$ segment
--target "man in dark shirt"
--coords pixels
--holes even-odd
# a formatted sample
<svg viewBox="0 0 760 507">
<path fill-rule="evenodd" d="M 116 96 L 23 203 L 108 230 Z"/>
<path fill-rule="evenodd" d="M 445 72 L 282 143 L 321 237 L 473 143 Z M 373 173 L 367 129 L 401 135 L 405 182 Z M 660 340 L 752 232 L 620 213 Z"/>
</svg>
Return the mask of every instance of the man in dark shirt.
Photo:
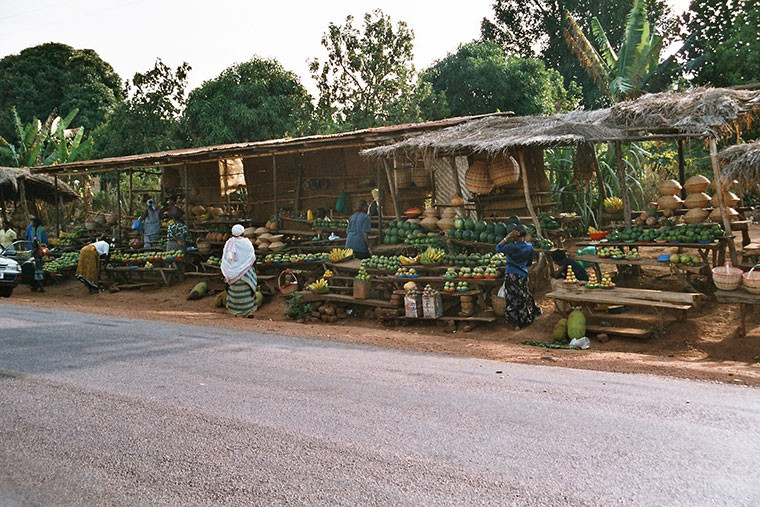
<svg viewBox="0 0 760 507">
<path fill-rule="evenodd" d="M 568 267 L 572 269 L 578 281 L 588 281 L 589 277 L 586 271 L 578 262 L 573 259 L 569 258 L 564 250 L 559 249 L 551 252 L 551 258 L 557 266 L 557 270 L 554 277 L 558 279 L 566 279 Z"/>
</svg>

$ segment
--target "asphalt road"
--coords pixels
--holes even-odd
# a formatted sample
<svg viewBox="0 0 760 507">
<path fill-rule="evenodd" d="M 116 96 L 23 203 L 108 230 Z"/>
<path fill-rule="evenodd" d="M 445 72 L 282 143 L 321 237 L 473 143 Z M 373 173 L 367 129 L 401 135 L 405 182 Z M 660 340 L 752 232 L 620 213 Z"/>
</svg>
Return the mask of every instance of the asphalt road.
<svg viewBox="0 0 760 507">
<path fill-rule="evenodd" d="M 145 321 L 120 320 L 88 314 L 0 304 L 0 505 L 105 504 L 308 504 L 677 505 L 757 505 L 760 501 L 760 392 L 746 387 L 639 376 L 529 366 L 381 349 L 293 337 Z"/>
</svg>

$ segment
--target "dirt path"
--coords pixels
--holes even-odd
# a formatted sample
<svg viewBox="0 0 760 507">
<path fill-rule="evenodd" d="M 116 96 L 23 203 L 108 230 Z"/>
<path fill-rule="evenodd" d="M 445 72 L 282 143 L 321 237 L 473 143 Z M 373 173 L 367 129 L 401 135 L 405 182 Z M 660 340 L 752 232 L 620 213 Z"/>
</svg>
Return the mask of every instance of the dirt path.
<svg viewBox="0 0 760 507">
<path fill-rule="evenodd" d="M 591 350 L 552 350 L 522 345 L 525 340 L 549 340 L 552 329 L 559 317 L 554 313 L 552 301 L 538 298 L 544 314 L 529 328 L 517 333 L 500 324 L 483 326 L 469 333 L 450 333 L 430 322 L 388 329 L 375 321 L 352 317 L 335 324 L 297 324 L 283 316 L 285 309 L 284 300 L 278 296 L 261 308 L 254 319 L 236 319 L 228 315 L 224 309 L 215 308 L 211 297 L 195 301 L 185 300 L 194 282 L 189 281 L 169 288 L 150 291 L 127 291 L 89 296 L 82 285 L 73 280 L 49 287 L 45 294 L 32 293 L 26 286 L 19 287 L 10 299 L 4 299 L 0 302 L 57 308 L 130 318 L 148 319 L 260 331 L 410 350 L 490 359 L 530 364 L 542 364 L 583 369 L 633 373 L 644 373 L 760 386 L 760 319 L 752 316 L 748 319 L 749 335 L 743 339 L 735 336 L 738 309 L 730 306 L 707 305 L 695 311 L 685 325 L 675 324 L 662 336 L 643 341 L 614 339 L 606 343 L 592 342 Z"/>
</svg>

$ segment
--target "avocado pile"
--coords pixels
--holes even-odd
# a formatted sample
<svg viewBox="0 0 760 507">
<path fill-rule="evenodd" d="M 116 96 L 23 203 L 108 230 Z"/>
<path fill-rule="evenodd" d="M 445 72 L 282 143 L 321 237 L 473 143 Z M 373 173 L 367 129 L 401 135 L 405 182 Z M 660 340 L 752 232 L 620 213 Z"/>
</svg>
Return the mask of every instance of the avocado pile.
<svg viewBox="0 0 760 507">
<path fill-rule="evenodd" d="M 408 244 L 429 244 L 435 242 L 439 237 L 437 233 L 433 232 L 425 232 L 422 228 L 419 223 L 406 221 L 391 221 L 384 233 L 383 243 L 387 245 L 399 244 L 403 243 Z"/>
<path fill-rule="evenodd" d="M 638 227 L 632 227 L 630 231 L 620 231 L 614 230 L 607 235 L 607 240 L 612 242 L 619 241 L 632 243 L 639 242 L 666 241 L 676 243 L 685 243 L 710 242 L 716 239 L 723 237 L 723 228 L 718 224 L 692 224 L 688 225 L 667 225 L 659 229 Z"/>
</svg>

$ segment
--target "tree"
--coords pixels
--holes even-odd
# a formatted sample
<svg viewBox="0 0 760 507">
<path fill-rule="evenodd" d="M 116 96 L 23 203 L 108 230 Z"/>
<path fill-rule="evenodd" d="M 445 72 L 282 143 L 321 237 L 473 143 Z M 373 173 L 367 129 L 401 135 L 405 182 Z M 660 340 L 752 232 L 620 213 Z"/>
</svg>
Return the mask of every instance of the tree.
<svg viewBox="0 0 760 507">
<path fill-rule="evenodd" d="M 693 36 L 695 43 L 688 48 L 687 57 L 694 61 L 690 69 L 693 83 L 701 85 L 728 86 L 752 83 L 760 78 L 760 40 L 757 28 L 760 24 L 760 3 L 756 0 L 701 0 L 691 2 L 690 9 L 684 15 L 684 26 L 687 33 Z"/>
<path fill-rule="evenodd" d="M 117 107 L 107 118 L 106 122 L 94 133 L 95 141 L 95 153 L 97 157 L 119 156 L 173 149 L 184 144 L 179 135 L 179 119 L 185 103 L 185 91 L 187 83 L 187 76 L 191 68 L 186 62 L 173 70 L 158 59 L 153 68 L 144 73 L 136 73 L 131 81 L 127 80 L 125 84 L 124 93 L 128 98 Z"/>
<path fill-rule="evenodd" d="M 482 39 L 497 42 L 510 54 L 525 57 L 538 57 L 544 60 L 548 68 L 556 70 L 563 76 L 566 88 L 574 81 L 582 87 L 584 105 L 589 108 L 605 104 L 607 100 L 600 92 L 593 79 L 587 74 L 565 42 L 562 34 L 564 12 L 568 11 L 579 21 L 580 27 L 585 33 L 591 33 L 590 20 L 595 16 L 605 28 L 609 40 L 621 40 L 625 34 L 626 16 L 632 5 L 632 0 L 613 2 L 606 0 L 494 0 L 494 19 L 484 19 L 481 25 Z M 667 0 L 648 0 L 648 15 L 649 23 L 659 29 L 671 22 Z"/>
<path fill-rule="evenodd" d="M 84 138 L 85 128 L 81 127 L 68 129 L 79 110 L 74 109 L 63 120 L 54 109 L 44 123 L 35 118 L 24 126 L 14 108 L 12 112 L 15 130 L 15 137 L 20 141 L 15 145 L 0 135 L 0 157 L 4 158 L 10 165 L 17 167 L 28 167 L 75 161 L 79 159 L 85 159 L 89 154 L 92 147 L 92 138 Z"/>
<path fill-rule="evenodd" d="M 207 81 L 190 93 L 182 120 L 184 133 L 192 145 L 198 146 L 269 139 L 299 135 L 307 130 L 312 110 L 311 97 L 301 83 L 297 75 L 284 69 L 276 60 L 256 58 L 247 62 L 235 65 L 223 71 L 217 78 Z"/>
<path fill-rule="evenodd" d="M 617 52 L 613 47 L 599 20 L 595 16 L 590 22 L 598 51 L 589 41 L 580 29 L 576 21 L 569 12 L 565 13 L 566 25 L 563 32 L 566 42 L 588 74 L 593 78 L 601 92 L 615 102 L 639 96 L 646 92 L 660 92 L 671 83 L 677 68 L 674 55 L 660 62 L 660 58 L 664 37 L 651 29 L 646 13 L 646 0 L 634 0 L 634 4 L 627 17 L 625 34 Z"/>
<path fill-rule="evenodd" d="M 472 42 L 460 46 L 457 51 L 438 61 L 422 74 L 423 81 L 430 82 L 434 91 L 444 94 L 452 115 L 459 116 L 482 114 L 500 111 L 512 111 L 519 115 L 549 114 L 574 109 L 579 101 L 580 89 L 572 82 L 570 91 L 565 90 L 562 78 L 557 71 L 546 69 L 543 61 L 533 58 L 508 57 L 498 44 L 491 42 Z"/>
<path fill-rule="evenodd" d="M 404 22 L 398 22 L 394 28 L 390 18 L 379 9 L 365 14 L 363 30 L 356 29 L 352 15 L 347 17 L 344 25 L 330 24 L 321 41 L 328 54 L 324 63 L 315 58 L 310 64 L 310 70 L 320 92 L 317 114 L 323 128 L 332 129 L 364 128 L 379 125 L 416 121 L 430 117 L 445 115 L 446 109 L 440 97 L 430 97 L 431 90 L 429 86 L 418 84 L 415 68 L 412 63 L 414 33 Z"/>
<path fill-rule="evenodd" d="M 109 64 L 102 60 L 95 51 L 74 49 L 66 44 L 49 43 L 25 49 L 16 55 L 8 55 L 0 61 L 0 134 L 14 142 L 21 140 L 12 138 L 17 134 L 10 108 L 14 107 L 22 121 L 28 122 L 35 118 L 45 117 L 53 110 L 66 111 L 79 110 L 77 123 L 88 129 L 93 129 L 102 123 L 105 116 L 124 97 L 120 78 Z"/>
</svg>

